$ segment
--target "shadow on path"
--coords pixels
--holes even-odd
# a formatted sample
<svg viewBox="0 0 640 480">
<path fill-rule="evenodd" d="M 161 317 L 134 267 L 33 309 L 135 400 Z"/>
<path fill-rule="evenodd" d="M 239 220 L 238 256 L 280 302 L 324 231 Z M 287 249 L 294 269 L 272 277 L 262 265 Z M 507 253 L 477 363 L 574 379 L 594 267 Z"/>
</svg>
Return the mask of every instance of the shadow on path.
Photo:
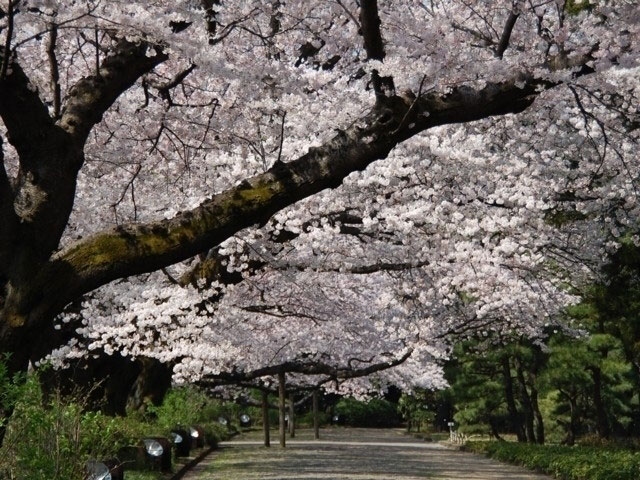
<svg viewBox="0 0 640 480">
<path fill-rule="evenodd" d="M 550 477 L 529 472 L 519 468 L 499 463 L 481 456 L 453 450 L 434 443 L 417 443 L 414 438 L 406 436 L 399 430 L 357 429 L 328 429 L 322 431 L 320 441 L 313 441 L 310 431 L 301 430 L 295 440 L 288 441 L 288 447 L 284 450 L 275 445 L 269 449 L 262 447 L 257 432 L 239 437 L 235 441 L 221 443 L 222 450 L 212 455 L 186 476 L 185 480 L 387 480 L 391 479 L 408 480 L 432 479 L 447 480 L 550 480 Z"/>
</svg>

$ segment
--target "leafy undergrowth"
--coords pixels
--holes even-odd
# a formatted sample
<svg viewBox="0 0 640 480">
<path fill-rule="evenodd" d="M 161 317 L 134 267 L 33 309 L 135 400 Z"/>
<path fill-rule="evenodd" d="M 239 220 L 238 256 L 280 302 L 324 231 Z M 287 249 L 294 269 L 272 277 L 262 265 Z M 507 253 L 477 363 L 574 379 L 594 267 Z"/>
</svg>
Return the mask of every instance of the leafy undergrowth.
<svg viewBox="0 0 640 480">
<path fill-rule="evenodd" d="M 148 472 L 127 471 L 125 474 L 125 480 L 162 480 L 165 476 L 158 472 Z"/>
<path fill-rule="evenodd" d="M 537 445 L 492 441 L 494 442 L 468 442 L 464 450 L 485 454 L 492 458 L 510 463 L 521 465 L 527 468 L 544 472 L 562 480 L 640 480 L 640 452 L 617 448 L 604 448 L 577 446 L 573 447 Z"/>
</svg>

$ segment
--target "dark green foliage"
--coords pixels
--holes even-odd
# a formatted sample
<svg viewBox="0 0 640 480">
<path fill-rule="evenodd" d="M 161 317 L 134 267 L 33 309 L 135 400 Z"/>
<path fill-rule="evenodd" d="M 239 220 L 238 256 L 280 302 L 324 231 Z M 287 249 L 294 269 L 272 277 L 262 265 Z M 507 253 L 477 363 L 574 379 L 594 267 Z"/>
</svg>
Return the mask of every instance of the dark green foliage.
<svg viewBox="0 0 640 480">
<path fill-rule="evenodd" d="M 308 411 L 301 415 L 296 418 L 297 425 L 300 427 L 309 427 L 313 426 L 313 411 Z M 321 411 L 318 412 L 319 425 L 322 426 L 329 424 L 331 420 L 331 417 L 328 413 Z"/>
<path fill-rule="evenodd" d="M 565 4 L 565 11 L 570 15 L 577 15 L 584 11 L 592 11 L 593 6 L 589 0 L 567 0 Z"/>
<path fill-rule="evenodd" d="M 470 442 L 465 446 L 468 450 L 478 453 L 482 453 L 499 460 L 520 465 L 530 469 L 537 470 L 550 474 L 561 480 L 637 480 L 640 476 L 640 452 L 616 448 L 575 447 L 561 446 L 547 446 L 501 442 Z"/>
<path fill-rule="evenodd" d="M 586 216 L 582 213 L 575 210 L 570 210 L 554 209 L 556 210 L 551 210 L 545 214 L 544 221 L 550 225 L 557 227 L 561 227 L 569 223 L 584 220 L 586 219 Z"/>
<path fill-rule="evenodd" d="M 375 427 L 382 428 L 399 426 L 400 422 L 400 418 L 398 414 L 396 405 L 383 399 L 373 399 L 367 402 L 358 401 L 352 398 L 342 398 L 335 407 L 335 413 L 341 417 L 341 422 L 349 426 L 356 427 Z"/>
<path fill-rule="evenodd" d="M 436 418 L 437 401 L 436 403 L 437 394 L 431 391 L 418 389 L 410 394 L 403 394 L 400 398 L 398 404 L 398 410 L 402 415 L 407 423 L 408 432 L 414 429 L 419 432 L 435 422 Z"/>
<path fill-rule="evenodd" d="M 504 353 L 499 349 L 478 349 L 479 345 L 475 342 L 466 342 L 458 345 L 455 350 L 456 361 L 454 366 L 448 369 L 448 378 L 451 383 L 451 392 L 456 404 L 456 413 L 451 420 L 455 420 L 459 430 L 465 433 L 491 433 L 498 425 L 503 426 L 507 424 L 507 415 L 505 399 L 503 393 L 504 388 L 499 374 L 500 370 L 500 356 Z"/>
</svg>

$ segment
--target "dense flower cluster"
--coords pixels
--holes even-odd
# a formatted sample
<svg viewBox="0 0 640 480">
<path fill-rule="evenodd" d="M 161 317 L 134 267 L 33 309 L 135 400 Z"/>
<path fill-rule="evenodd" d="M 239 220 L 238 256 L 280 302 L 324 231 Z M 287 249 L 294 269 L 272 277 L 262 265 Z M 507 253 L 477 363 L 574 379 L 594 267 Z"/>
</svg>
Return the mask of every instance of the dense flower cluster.
<svg viewBox="0 0 640 480">
<path fill-rule="evenodd" d="M 360 4 L 354 0 L 301 1 L 22 1 L 15 19 L 15 52 L 41 96 L 54 108 L 55 99 L 45 62 L 48 32 L 57 24 L 56 52 L 62 93 L 95 69 L 95 63 L 122 40 L 151 43 L 147 54 L 169 57 L 118 98 L 92 132 L 85 149 L 86 162 L 79 174 L 75 205 L 60 248 L 106 227 L 172 217 L 260 172 L 298 158 L 358 122 L 377 100 L 372 78 L 392 76 L 396 94 L 409 102 L 423 95 L 442 95 L 509 82 L 524 86 L 531 77 L 540 82 L 535 103 L 522 113 L 429 129 L 398 145 L 387 158 L 347 177 L 338 188 L 327 190 L 281 210 L 265 224 L 246 229 L 223 242 L 215 252 L 227 272 L 241 275 L 241 280 L 185 286 L 175 282 L 203 259 L 176 264 L 164 271 L 111 283 L 90 294 L 79 313 L 62 314 L 58 323 L 82 323 L 71 343 L 52 353 L 60 363 L 96 350 L 154 357 L 175 364 L 176 381 L 193 381 L 225 371 L 249 370 L 290 361 L 322 361 L 339 367 L 389 361 L 413 351 L 408 361 L 372 380 L 351 380 L 342 387 L 358 393 L 388 383 L 434 387 L 442 384 L 438 361 L 448 355 L 451 340 L 463 335 L 513 332 L 535 338 L 575 299 L 580 286 L 594 279 L 604 258 L 621 241 L 638 241 L 638 178 L 640 10 L 635 2 L 620 0 L 487 1 L 379 0 L 384 60 L 373 58 L 363 43 Z M 8 173 L 18 171 L 17 153 L 4 144 Z"/>
</svg>

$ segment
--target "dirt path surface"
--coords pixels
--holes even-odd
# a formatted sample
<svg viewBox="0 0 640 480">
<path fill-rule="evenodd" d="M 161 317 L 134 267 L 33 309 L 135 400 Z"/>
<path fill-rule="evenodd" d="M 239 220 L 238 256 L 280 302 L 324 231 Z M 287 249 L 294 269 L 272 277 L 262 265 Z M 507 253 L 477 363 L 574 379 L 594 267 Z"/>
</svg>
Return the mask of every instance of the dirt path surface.
<svg viewBox="0 0 640 480">
<path fill-rule="evenodd" d="M 452 450 L 438 444 L 417 441 L 398 430 L 352 429 L 330 429 L 321 431 L 321 441 L 313 441 L 310 431 L 301 429 L 294 440 L 288 440 L 286 450 L 274 445 L 269 449 L 261 446 L 259 432 L 244 435 L 222 444 L 222 449 L 212 454 L 186 476 L 185 480 L 416 480 L 424 479 L 443 480 L 550 480 L 550 477 L 528 472 L 519 468 L 499 463 L 481 456 Z"/>
</svg>

